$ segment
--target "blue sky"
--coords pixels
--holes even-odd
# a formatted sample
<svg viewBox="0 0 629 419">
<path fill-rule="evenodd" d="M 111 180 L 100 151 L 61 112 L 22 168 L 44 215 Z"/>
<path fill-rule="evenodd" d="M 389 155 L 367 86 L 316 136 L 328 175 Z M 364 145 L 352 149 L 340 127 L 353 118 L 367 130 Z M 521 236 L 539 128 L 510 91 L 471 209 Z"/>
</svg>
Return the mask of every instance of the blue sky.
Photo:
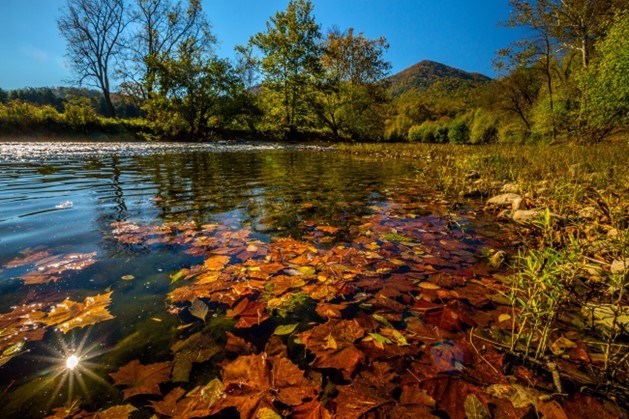
<svg viewBox="0 0 629 419">
<path fill-rule="evenodd" d="M 324 33 L 333 25 L 343 28 L 352 27 L 370 37 L 385 36 L 391 46 L 385 57 L 393 64 L 393 74 L 425 58 L 470 71 L 480 72 L 492 76 L 491 60 L 496 50 L 506 46 L 519 36 L 514 30 L 502 27 L 497 22 L 507 20 L 509 13 L 508 0 L 314 0 L 316 17 Z M 68 85 L 65 81 L 72 78 L 64 63 L 65 44 L 58 32 L 55 21 L 66 0 L 2 0 L 0 11 L 0 88 L 9 89 L 28 87 Z M 269 16 L 286 7 L 288 0 L 203 0 L 203 5 L 219 41 L 217 52 L 221 57 L 232 57 L 234 45 L 246 43 L 251 35 L 264 29 Z"/>
</svg>

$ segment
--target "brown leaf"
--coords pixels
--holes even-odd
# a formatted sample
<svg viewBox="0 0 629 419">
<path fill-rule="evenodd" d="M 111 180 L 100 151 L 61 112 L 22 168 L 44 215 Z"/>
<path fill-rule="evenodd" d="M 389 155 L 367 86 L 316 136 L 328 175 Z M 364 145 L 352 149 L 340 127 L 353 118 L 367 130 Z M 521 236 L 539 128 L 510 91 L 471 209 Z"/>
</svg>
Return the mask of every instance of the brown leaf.
<svg viewBox="0 0 629 419">
<path fill-rule="evenodd" d="M 312 400 L 312 401 L 302 404 L 294 408 L 291 413 L 291 418 L 296 419 L 332 419 L 332 415 L 320 402 L 316 400 Z"/>
<path fill-rule="evenodd" d="M 336 405 L 336 416 L 340 418 L 357 418 L 361 416 L 383 404 L 385 400 L 373 395 L 355 388 L 351 385 L 346 385 L 337 387 L 339 395 L 333 400 Z"/>
<path fill-rule="evenodd" d="M 221 352 L 223 348 L 217 344 L 209 335 L 205 335 L 200 332 L 192 335 L 188 338 L 177 342 L 170 348 L 175 353 L 172 372 L 172 381 L 177 382 L 187 382 L 194 363 L 201 363 L 207 361 L 217 354 Z"/>
<path fill-rule="evenodd" d="M 114 318 L 106 308 L 111 302 L 111 297 L 112 291 L 107 293 L 94 296 L 86 297 L 83 302 L 76 302 L 67 298 L 62 302 L 52 307 L 42 322 L 49 326 L 53 326 L 65 333 L 75 328 L 80 328 Z"/>
<path fill-rule="evenodd" d="M 43 259 L 39 259 L 32 262 L 36 266 L 36 270 L 27 273 L 21 276 L 25 285 L 44 284 L 50 282 L 56 281 L 60 279 L 60 275 L 67 271 L 76 271 L 81 270 L 95 263 L 96 251 L 90 253 L 82 254 L 76 253 L 64 255 L 49 256 Z"/>
<path fill-rule="evenodd" d="M 224 366 L 222 375 L 226 390 L 226 397 L 217 404 L 220 408 L 237 407 L 242 417 L 251 417 L 254 412 L 263 407 L 271 407 L 275 397 L 288 406 L 297 406 L 308 400 L 315 399 L 319 391 L 319 385 L 305 378 L 303 372 L 287 358 L 281 355 L 270 357 L 263 354 L 242 356 Z"/>
<path fill-rule="evenodd" d="M 214 378 L 205 386 L 198 386 L 186 394 L 184 389 L 179 388 L 175 388 L 161 401 L 151 401 L 151 405 L 156 413 L 168 417 L 184 419 L 210 416 L 213 412 L 213 407 L 223 394 L 224 387 L 220 380 Z"/>
<path fill-rule="evenodd" d="M 141 364 L 139 360 L 135 360 L 122 367 L 114 373 L 109 374 L 114 381 L 114 385 L 127 386 L 129 387 L 122 392 L 125 400 L 135 395 L 142 394 L 161 394 L 159 387 L 160 383 L 168 381 L 171 370 L 171 363 L 167 362 L 157 363 L 146 365 Z"/>
<path fill-rule="evenodd" d="M 252 344 L 248 342 L 244 339 L 240 337 L 236 336 L 230 332 L 226 332 L 227 342 L 224 348 L 224 352 L 233 353 L 240 355 L 245 355 L 250 354 L 253 350 Z"/>
</svg>

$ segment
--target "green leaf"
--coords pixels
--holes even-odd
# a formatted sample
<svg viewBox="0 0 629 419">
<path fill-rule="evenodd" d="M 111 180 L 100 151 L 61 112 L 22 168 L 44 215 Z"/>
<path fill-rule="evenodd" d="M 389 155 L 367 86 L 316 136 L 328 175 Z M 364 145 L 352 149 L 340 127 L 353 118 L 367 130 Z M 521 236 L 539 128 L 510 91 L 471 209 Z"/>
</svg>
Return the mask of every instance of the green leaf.
<svg viewBox="0 0 629 419">
<path fill-rule="evenodd" d="M 296 324 L 281 325 L 277 327 L 273 333 L 275 335 L 281 336 L 288 335 L 294 332 L 299 324 L 300 323 L 294 323 Z"/>
<path fill-rule="evenodd" d="M 171 278 L 171 283 L 174 283 L 185 276 L 187 270 L 183 269 L 178 272 L 170 276 Z"/>
<path fill-rule="evenodd" d="M 373 338 L 375 340 L 379 342 L 385 344 L 383 343 L 391 344 L 392 342 L 390 339 L 377 333 L 369 333 L 369 336 Z"/>
<path fill-rule="evenodd" d="M 372 314 L 373 318 L 388 328 L 394 329 L 394 328 L 388 320 L 382 316 L 378 314 Z"/>
</svg>

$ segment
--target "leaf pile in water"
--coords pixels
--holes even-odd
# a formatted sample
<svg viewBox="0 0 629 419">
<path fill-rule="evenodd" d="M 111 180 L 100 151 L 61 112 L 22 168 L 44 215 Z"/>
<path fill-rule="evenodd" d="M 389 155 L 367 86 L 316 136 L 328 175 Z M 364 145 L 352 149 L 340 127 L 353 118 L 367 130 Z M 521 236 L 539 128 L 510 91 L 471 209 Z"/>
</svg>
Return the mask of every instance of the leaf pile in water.
<svg viewBox="0 0 629 419">
<path fill-rule="evenodd" d="M 203 262 L 172 273 L 167 303 L 185 324 L 177 328 L 178 340 L 170 345 L 170 353 L 161 355 L 164 362 L 144 365 L 137 359 L 110 374 L 114 385 L 122 387 L 123 400 L 130 399 L 144 416 L 192 418 L 237 412 L 243 417 L 347 418 L 358 417 L 524 417 L 547 411 L 558 417 L 569 411 L 570 404 L 549 403 L 533 385 L 542 381 L 530 370 L 507 371 L 503 354 L 474 336 L 500 341 L 510 329 L 510 308 L 504 305 L 506 288 L 474 250 L 480 242 L 493 246 L 491 241 L 450 226 L 465 225 L 465 219 L 452 223 L 452 214 L 426 215 L 424 207 L 401 198 L 396 202 L 373 206 L 369 215 L 359 217 L 341 228 L 315 220 L 302 220 L 302 238 L 275 238 L 268 244 L 254 238 L 248 229 L 238 230 L 218 224 L 166 223 L 159 226 L 142 226 L 129 222 L 113 222 L 111 238 L 128 247 L 148 250 L 162 246 L 176 246 L 188 254 L 205 257 Z M 55 311 L 42 308 L 28 321 L 21 318 L 23 311 L 1 315 L 17 333 L 32 334 L 53 323 L 65 332 L 80 323 L 105 320 L 110 293 L 77 304 L 67 300 L 55 306 Z M 582 395 L 576 406 L 592 405 L 593 398 Z M 1 348 L 10 351 L 17 340 L 8 339 Z M 574 359 L 566 352 L 566 363 Z M 32 260 L 45 257 L 29 255 Z"/>
<path fill-rule="evenodd" d="M 53 255 L 47 250 L 41 251 L 25 250 L 21 256 L 12 260 L 5 265 L 5 268 L 11 269 L 22 267 L 33 267 L 28 272 L 20 276 L 25 285 L 45 284 L 59 280 L 64 272 L 69 271 L 78 271 L 86 268 L 95 263 L 96 252 L 87 253 L 83 254 L 79 253 L 74 253 L 62 255 Z"/>
</svg>

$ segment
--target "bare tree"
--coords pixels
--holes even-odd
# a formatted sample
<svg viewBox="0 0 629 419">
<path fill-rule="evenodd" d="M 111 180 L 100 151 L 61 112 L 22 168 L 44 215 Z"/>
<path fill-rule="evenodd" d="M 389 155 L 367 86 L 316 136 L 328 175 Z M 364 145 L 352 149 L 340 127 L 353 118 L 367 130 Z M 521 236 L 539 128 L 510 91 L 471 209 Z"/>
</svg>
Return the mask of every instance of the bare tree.
<svg viewBox="0 0 629 419">
<path fill-rule="evenodd" d="M 156 90 L 156 76 L 157 68 L 164 61 L 176 58 L 180 46 L 184 43 L 193 44 L 197 49 L 209 52 L 215 40 L 211 32 L 210 24 L 203 12 L 200 0 L 187 0 L 186 5 L 183 1 L 172 2 L 168 0 L 134 0 L 135 6 L 131 12 L 132 20 L 135 28 L 133 32 L 128 53 L 130 54 L 124 77 L 129 81 L 124 86 L 135 95 L 147 100 Z"/>
<path fill-rule="evenodd" d="M 123 0 L 67 0 L 67 5 L 57 22 L 59 30 L 67 42 L 67 53 L 72 69 L 78 78 L 77 82 L 82 85 L 90 85 L 101 90 L 105 100 L 108 116 L 115 117 L 115 111 L 111 98 L 111 76 L 118 57 L 121 53 L 123 46 L 123 33 L 127 24 L 125 17 Z"/>
</svg>

